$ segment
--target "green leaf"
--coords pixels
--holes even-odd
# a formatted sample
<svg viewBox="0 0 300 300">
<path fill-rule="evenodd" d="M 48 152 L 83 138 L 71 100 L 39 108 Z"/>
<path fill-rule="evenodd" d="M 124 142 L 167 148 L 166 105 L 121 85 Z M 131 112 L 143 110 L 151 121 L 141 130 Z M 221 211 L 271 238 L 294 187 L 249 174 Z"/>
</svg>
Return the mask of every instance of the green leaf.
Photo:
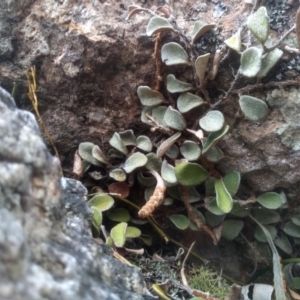
<svg viewBox="0 0 300 300">
<path fill-rule="evenodd" d="M 136 144 L 136 138 L 134 134 L 133 130 L 127 130 L 123 132 L 119 132 L 119 135 L 121 139 L 123 145 L 126 146 L 135 146 Z"/>
<path fill-rule="evenodd" d="M 156 155 L 156 154 L 151 152 L 146 155 L 147 159 L 147 164 L 146 162 L 145 168 L 150 171 L 155 171 L 159 172 L 161 168 L 162 160 L 161 158 Z"/>
<path fill-rule="evenodd" d="M 227 126 L 226 124 L 220 131 L 212 133 L 210 133 L 208 137 L 204 143 L 202 150 L 202 154 L 204 154 L 212 147 L 228 132 L 229 128 L 228 124 Z"/>
<path fill-rule="evenodd" d="M 251 213 L 251 208 L 248 206 L 242 206 L 237 203 L 235 203 L 234 202 L 233 207 L 230 213 L 230 214 L 237 217 L 241 217 L 243 218 L 247 216 Z"/>
<path fill-rule="evenodd" d="M 173 74 L 169 74 L 166 79 L 167 83 L 167 90 L 171 93 L 186 92 L 192 89 L 193 88 L 191 84 L 178 80 Z"/>
<path fill-rule="evenodd" d="M 206 211 L 205 214 L 205 218 L 208 226 L 213 227 L 215 227 L 221 224 L 221 223 L 224 219 L 226 215 L 227 214 L 219 215 L 218 215 L 210 211 Z"/>
<path fill-rule="evenodd" d="M 86 161 L 93 165 L 99 166 L 103 166 L 102 165 L 101 161 L 100 161 L 93 157 L 92 152 L 93 149 L 95 145 L 92 143 L 88 142 L 84 142 L 79 144 L 78 152 L 81 158 Z"/>
<path fill-rule="evenodd" d="M 207 160 L 214 163 L 218 162 L 225 157 L 224 156 L 224 155 L 220 148 L 216 146 L 212 146 L 206 153 L 206 156 Z"/>
<path fill-rule="evenodd" d="M 121 208 L 116 208 L 108 211 L 106 214 L 108 218 L 112 221 L 119 222 L 128 222 L 130 219 L 130 215 L 128 211 L 124 208 L 120 207 Z"/>
<path fill-rule="evenodd" d="M 221 236 L 227 239 L 228 240 L 232 240 L 238 236 L 244 225 L 244 222 L 239 220 L 225 220 L 222 225 L 222 231 Z"/>
<path fill-rule="evenodd" d="M 196 40 L 206 33 L 208 31 L 214 28 L 216 26 L 213 24 L 207 24 L 203 21 L 202 21 L 199 20 L 194 23 L 194 26 L 191 33 L 192 40 L 192 44 L 194 44 Z"/>
<path fill-rule="evenodd" d="M 283 54 L 283 51 L 277 48 L 275 48 L 275 49 L 266 54 L 263 58 L 262 61 L 261 67 L 259 72 L 257 75 L 260 79 L 266 76 L 269 72 L 276 64 L 279 61 Z"/>
<path fill-rule="evenodd" d="M 129 226 L 128 226 L 126 230 L 126 238 L 136 238 L 141 236 L 141 230 L 135 227 Z"/>
<path fill-rule="evenodd" d="M 152 244 L 152 236 L 144 234 L 141 234 L 141 236 L 139 238 L 143 240 L 143 241 L 147 246 L 151 246 Z"/>
<path fill-rule="evenodd" d="M 291 245 L 287 237 L 284 233 L 281 233 L 281 237 L 277 236 L 274 241 L 274 244 L 283 251 L 289 255 L 292 255 L 293 250 Z"/>
<path fill-rule="evenodd" d="M 181 131 L 185 129 L 187 125 L 185 120 L 181 114 L 176 110 L 169 106 L 165 113 L 164 118 L 164 120 L 168 127 L 169 127 L 176 130 Z"/>
<path fill-rule="evenodd" d="M 252 78 L 256 76 L 258 73 L 261 67 L 261 60 L 262 54 L 260 50 L 258 48 L 254 47 L 250 47 L 243 52 L 241 56 L 241 60 L 240 73 L 246 77 Z"/>
<path fill-rule="evenodd" d="M 115 149 L 111 149 L 108 151 L 108 155 L 111 159 L 112 158 L 124 159 L 125 155 L 117 150 Z"/>
<path fill-rule="evenodd" d="M 175 170 L 174 168 L 175 174 L 179 183 L 185 186 L 192 186 L 197 185 L 203 182 L 208 176 L 208 172 L 202 167 L 198 164 L 194 163 L 181 163 L 177 165 L 176 164 Z"/>
<path fill-rule="evenodd" d="M 156 108 L 153 108 L 152 112 L 152 116 L 155 121 L 160 125 L 164 127 L 167 127 L 167 125 L 164 120 L 164 116 L 167 109 L 167 107 L 165 106 L 160 106 Z"/>
<path fill-rule="evenodd" d="M 156 179 L 155 177 L 151 175 L 149 176 L 145 176 L 142 172 L 138 172 L 137 177 L 138 182 L 142 184 L 142 185 L 147 187 L 152 186 L 156 184 Z"/>
<path fill-rule="evenodd" d="M 103 211 L 102 212 L 110 209 L 114 204 L 114 199 L 110 196 L 106 194 L 99 194 L 101 195 L 96 195 L 89 200 L 88 203 L 90 207 L 95 207 L 101 211 Z"/>
<path fill-rule="evenodd" d="M 252 211 L 253 217 L 257 220 L 262 224 L 264 225 L 266 224 L 270 224 L 275 223 L 280 221 L 280 216 L 276 211 L 261 207 L 257 208 L 253 208 Z"/>
<path fill-rule="evenodd" d="M 106 243 L 109 247 L 113 247 L 113 240 L 109 235 L 106 239 Z"/>
<path fill-rule="evenodd" d="M 184 113 L 188 112 L 194 108 L 199 106 L 203 104 L 204 102 L 202 98 L 193 94 L 189 93 L 190 92 L 181 93 L 177 100 L 177 106 L 178 110 L 182 113 Z"/>
<path fill-rule="evenodd" d="M 300 237 L 300 226 L 294 224 L 293 222 L 289 221 L 284 225 L 283 231 L 290 236 L 298 238 Z"/>
<path fill-rule="evenodd" d="M 261 227 L 257 225 L 254 230 L 254 237 L 260 242 L 268 242 L 268 239 Z M 264 227 L 269 233 L 271 237 L 272 241 L 274 240 L 277 234 L 277 231 L 275 227 L 271 225 L 265 225 Z"/>
<path fill-rule="evenodd" d="M 184 230 L 188 228 L 189 224 L 189 219 L 184 215 L 177 214 L 173 214 L 169 216 L 169 218 L 175 226 L 179 229 Z"/>
<path fill-rule="evenodd" d="M 150 152 L 152 150 L 153 146 L 151 141 L 149 137 L 142 135 L 140 136 L 138 136 L 136 140 L 136 146 L 140 149 L 146 152 Z"/>
<path fill-rule="evenodd" d="M 188 56 L 186 52 L 182 47 L 182 46 L 177 43 L 173 42 L 171 42 L 164 45 L 161 50 L 161 58 L 164 63 L 169 66 L 176 65 L 188 64 L 189 61 Z"/>
<path fill-rule="evenodd" d="M 268 112 L 268 108 L 265 102 L 257 98 L 245 95 L 241 96 L 240 95 L 239 103 L 240 107 L 246 118 L 253 121 L 258 121 L 264 118 Z"/>
<path fill-rule="evenodd" d="M 284 200 L 281 196 L 280 194 L 273 192 L 268 192 L 261 195 L 257 198 L 257 202 L 258 202 L 263 206 L 269 209 L 275 209 L 279 208 L 283 203 L 284 205 Z"/>
<path fill-rule="evenodd" d="M 295 225 L 300 226 L 300 215 L 296 215 L 292 217 L 291 216 L 291 220 Z"/>
<path fill-rule="evenodd" d="M 166 160 L 164 160 L 162 164 L 161 173 L 161 177 L 162 175 L 163 180 L 169 184 L 173 185 L 177 183 L 177 179 L 175 175 L 174 168 L 172 165 L 168 164 Z"/>
<path fill-rule="evenodd" d="M 126 174 L 123 169 L 112 169 L 114 170 L 110 171 L 109 176 L 117 181 L 122 182 L 126 180 Z"/>
<path fill-rule="evenodd" d="M 123 143 L 119 134 L 115 132 L 109 142 L 112 147 L 113 147 L 125 155 L 129 154 L 127 149 Z"/>
<path fill-rule="evenodd" d="M 225 213 L 229 213 L 231 210 L 233 206 L 233 201 L 231 196 L 227 189 L 226 189 L 223 179 L 217 179 L 215 183 L 216 199 L 218 207 Z"/>
<path fill-rule="evenodd" d="M 123 167 L 126 173 L 130 173 L 135 170 L 135 169 L 140 167 L 145 166 L 148 160 L 146 156 L 143 154 L 139 152 L 135 152 L 137 153 L 133 153 L 126 161 Z"/>
<path fill-rule="evenodd" d="M 123 222 L 122 222 L 118 224 L 111 229 L 110 234 L 111 238 L 112 238 L 114 243 L 116 247 L 123 247 L 125 243 L 126 239 L 126 237 L 127 223 Z"/>
<path fill-rule="evenodd" d="M 281 267 L 280 258 L 277 251 L 272 239 L 272 238 L 268 230 L 255 219 L 252 217 L 253 220 L 260 226 L 267 238 L 267 240 L 271 249 L 272 253 L 273 268 L 274 280 L 275 293 L 276 299 L 285 299 L 285 287 L 281 271 Z"/>
<path fill-rule="evenodd" d="M 91 209 L 93 212 L 92 222 L 96 229 L 99 229 L 102 224 L 102 219 L 103 219 L 102 215 L 102 211 L 96 207 L 91 207 Z"/>
<path fill-rule="evenodd" d="M 175 32 L 174 28 L 172 26 L 167 19 L 157 16 L 155 16 L 151 18 L 148 24 L 146 32 L 147 36 L 150 36 L 159 32 L 171 31 Z"/>
<path fill-rule="evenodd" d="M 216 110 L 212 110 L 208 112 L 207 113 L 204 117 L 203 117 L 200 119 L 199 124 L 202 129 L 208 132 L 216 132 L 222 129 L 224 125 L 225 120 L 223 115 L 220 111 Z"/>
<path fill-rule="evenodd" d="M 202 55 L 198 57 L 197 58 L 195 62 L 195 67 L 196 73 L 198 77 L 201 84 L 202 85 L 205 78 L 205 74 L 207 65 L 210 55 L 210 53 L 208 53 L 203 55 Z"/>
<path fill-rule="evenodd" d="M 158 157 L 162 157 L 170 148 L 179 138 L 181 136 L 181 132 L 177 132 L 169 138 L 163 142 L 161 144 L 158 148 L 157 151 L 157 155 Z"/>
<path fill-rule="evenodd" d="M 241 52 L 241 45 L 242 47 L 241 38 L 241 30 L 239 29 L 234 35 L 224 41 L 225 44 L 232 49 L 239 53 Z"/>
<path fill-rule="evenodd" d="M 248 17 L 247 21 L 247 25 L 249 29 L 251 32 L 261 44 L 264 44 L 268 38 L 270 25 L 269 24 L 269 16 L 268 18 L 266 7 L 262 6 L 253 14 Z"/>
<path fill-rule="evenodd" d="M 166 101 L 162 94 L 154 90 L 147 86 L 139 86 L 137 90 L 137 93 L 142 105 L 147 106 L 155 106 L 160 104 Z"/>
<path fill-rule="evenodd" d="M 192 141 L 187 140 L 181 145 L 180 150 L 180 151 L 184 158 L 185 158 L 190 161 L 194 161 L 200 158 L 201 152 L 199 145 Z"/>
<path fill-rule="evenodd" d="M 234 170 L 228 173 L 227 173 L 223 179 L 225 186 L 227 190 L 230 194 L 232 196 L 234 196 L 236 194 L 240 184 L 241 177 L 239 172 Z"/>
</svg>

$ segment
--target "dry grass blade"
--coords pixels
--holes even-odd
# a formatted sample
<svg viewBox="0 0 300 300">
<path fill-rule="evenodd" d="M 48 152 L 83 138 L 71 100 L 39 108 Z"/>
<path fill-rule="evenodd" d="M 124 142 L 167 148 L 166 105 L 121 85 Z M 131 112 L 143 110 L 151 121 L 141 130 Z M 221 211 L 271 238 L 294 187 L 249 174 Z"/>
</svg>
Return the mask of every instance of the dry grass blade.
<svg viewBox="0 0 300 300">
<path fill-rule="evenodd" d="M 83 167 L 82 163 L 81 158 L 78 153 L 78 151 L 76 151 L 74 156 L 73 169 L 73 173 L 80 177 L 82 176 L 83 172 Z"/>
<path fill-rule="evenodd" d="M 36 94 L 37 85 L 36 80 L 36 70 L 35 65 L 28 70 L 27 71 L 27 80 L 29 92 L 28 91 L 28 96 L 32 104 L 36 114 L 38 118 L 38 121 L 43 131 L 47 137 L 53 148 L 56 156 L 60 161 L 60 157 L 57 149 L 45 125 L 40 115 L 38 107 L 38 100 Z M 63 171 L 60 165 L 61 174 L 63 177 Z"/>
<path fill-rule="evenodd" d="M 298 48 L 300 51 L 300 7 L 297 11 L 296 16 L 296 35 L 298 44 Z"/>
</svg>

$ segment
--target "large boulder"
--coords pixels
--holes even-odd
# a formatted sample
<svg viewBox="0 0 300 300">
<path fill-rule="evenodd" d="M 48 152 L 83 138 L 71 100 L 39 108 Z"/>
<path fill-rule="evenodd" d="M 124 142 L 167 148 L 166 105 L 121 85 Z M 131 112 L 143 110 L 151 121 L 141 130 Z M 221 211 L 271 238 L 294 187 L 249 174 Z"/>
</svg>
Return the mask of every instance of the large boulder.
<svg viewBox="0 0 300 300">
<path fill-rule="evenodd" d="M 16 108 L 13 98 L 4 90 L 0 87 L 0 239 L 0 299 L 4 300 L 67 299 L 104 299 L 108 300 L 127 299 L 144 299 L 144 281 L 137 269 L 123 264 L 110 256 L 110 252 L 105 246 L 95 243 L 91 235 L 90 229 L 92 213 L 85 200 L 87 192 L 84 186 L 78 181 L 60 177 L 59 161 L 49 153 L 42 139 L 37 122 L 31 113 Z"/>
</svg>

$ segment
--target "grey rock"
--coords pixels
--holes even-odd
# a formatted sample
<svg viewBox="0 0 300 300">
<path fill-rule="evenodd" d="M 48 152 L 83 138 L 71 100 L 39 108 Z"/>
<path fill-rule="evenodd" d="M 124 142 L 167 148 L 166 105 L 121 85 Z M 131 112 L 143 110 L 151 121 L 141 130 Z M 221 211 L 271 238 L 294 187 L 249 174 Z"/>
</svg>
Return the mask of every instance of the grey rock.
<svg viewBox="0 0 300 300">
<path fill-rule="evenodd" d="M 47 150 L 34 117 L 31 113 L 17 109 L 13 100 L 7 92 L 0 88 L 0 170 L 0 299 L 27 300 L 56 299 L 92 299 L 114 300 L 129 299 L 135 300 L 145 299 L 143 295 L 145 290 L 143 278 L 137 269 L 123 264 L 111 257 L 109 249 L 105 245 L 95 244 L 90 231 L 92 213 L 86 201 L 87 192 L 84 186 L 76 180 L 65 178 L 60 178 L 59 163 L 57 158 L 53 157 Z"/>
</svg>

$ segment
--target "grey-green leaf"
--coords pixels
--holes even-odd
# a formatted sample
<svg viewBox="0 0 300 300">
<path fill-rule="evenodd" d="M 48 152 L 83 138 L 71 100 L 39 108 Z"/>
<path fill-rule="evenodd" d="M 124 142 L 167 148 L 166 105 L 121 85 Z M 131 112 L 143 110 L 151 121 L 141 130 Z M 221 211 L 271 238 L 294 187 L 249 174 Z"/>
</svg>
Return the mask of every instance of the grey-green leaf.
<svg viewBox="0 0 300 300">
<path fill-rule="evenodd" d="M 247 119 L 254 121 L 258 121 L 264 118 L 268 112 L 268 108 L 265 102 L 257 98 L 251 96 L 243 95 L 244 96 L 240 96 L 239 103 L 241 109 Z"/>
<path fill-rule="evenodd" d="M 203 21 L 199 20 L 197 21 L 196 21 L 192 30 L 191 35 L 192 39 L 192 43 L 195 43 L 195 41 L 208 31 L 214 28 L 216 26 L 213 24 L 208 24 Z"/>
<path fill-rule="evenodd" d="M 150 174 L 149 176 L 145 176 L 142 172 L 138 172 L 137 176 L 137 180 L 144 186 L 149 187 L 155 185 L 157 181 L 156 182 L 156 178 Z M 149 158 L 148 161 L 149 163 Z"/>
<path fill-rule="evenodd" d="M 300 226 L 294 224 L 293 222 L 289 221 L 284 225 L 283 231 L 284 229 L 284 232 L 290 236 L 298 238 L 300 238 Z"/>
<path fill-rule="evenodd" d="M 177 43 L 173 42 L 171 42 L 166 44 L 162 47 L 161 54 L 162 61 L 167 65 L 169 66 L 173 65 L 177 65 L 188 64 L 189 61 L 187 53 L 183 48 L 182 46 Z"/>
<path fill-rule="evenodd" d="M 166 101 L 162 94 L 154 90 L 147 86 L 139 86 L 137 90 L 137 93 L 142 105 L 147 106 L 155 106 L 160 104 Z"/>
<path fill-rule="evenodd" d="M 179 148 L 174 144 L 166 151 L 165 155 L 172 159 L 177 159 L 179 154 Z"/>
<path fill-rule="evenodd" d="M 136 138 L 134 134 L 133 130 L 127 130 L 123 132 L 119 132 L 119 135 L 121 139 L 123 145 L 128 146 L 135 146 L 136 144 Z"/>
<path fill-rule="evenodd" d="M 174 29 L 167 19 L 164 18 L 159 16 L 155 16 L 151 18 L 148 24 L 146 32 L 148 37 L 159 32 L 172 31 L 174 32 L 175 30 Z"/>
<path fill-rule="evenodd" d="M 168 127 L 169 127 L 176 130 L 181 131 L 185 129 L 187 125 L 185 120 L 181 114 L 175 109 L 174 109 L 170 106 L 169 106 L 165 113 L 164 118 L 164 120 Z"/>
<path fill-rule="evenodd" d="M 269 18 L 267 12 L 266 7 L 262 6 L 253 14 L 248 17 L 247 21 L 247 25 L 249 29 L 251 32 L 261 44 L 264 44 L 268 38 L 270 25 L 269 24 Z"/>
<path fill-rule="evenodd" d="M 212 146 L 206 153 L 206 155 L 205 155 L 208 161 L 215 163 L 219 161 L 224 158 L 224 155 L 220 148 L 216 146 Z"/>
<path fill-rule="evenodd" d="M 109 176 L 117 181 L 122 182 L 126 180 L 126 174 L 123 169 L 122 169 L 116 168 L 118 169 L 114 169 L 110 171 Z"/>
<path fill-rule="evenodd" d="M 292 247 L 287 237 L 284 233 L 281 233 L 281 237 L 277 236 L 274 241 L 274 244 L 282 250 L 289 255 L 291 255 L 293 251 Z"/>
<path fill-rule="evenodd" d="M 280 216 L 276 211 L 268 209 L 263 207 L 258 207 L 260 208 L 253 208 L 252 210 L 252 214 L 254 218 L 262 224 L 264 225 L 266 224 L 270 224 L 275 223 L 280 221 Z"/>
<path fill-rule="evenodd" d="M 99 161 L 105 164 L 110 165 L 110 163 L 107 157 L 106 156 L 99 147 L 100 146 L 94 145 L 93 149 L 92 150 L 92 156 L 98 160 Z"/>
<path fill-rule="evenodd" d="M 241 38 L 241 30 L 238 30 L 234 35 L 224 41 L 225 44 L 232 49 L 239 53 L 241 52 L 241 45 L 242 47 Z"/>
<path fill-rule="evenodd" d="M 225 186 L 227 190 L 230 194 L 232 196 L 234 196 L 236 193 L 239 187 L 241 178 L 240 173 L 237 171 L 233 170 L 226 174 L 224 178 L 223 179 Z"/>
<path fill-rule="evenodd" d="M 113 240 L 114 244 L 118 247 L 123 247 L 125 243 L 126 239 L 126 235 L 127 223 L 123 222 L 121 222 L 112 228 L 110 232 L 110 235 Z"/>
<path fill-rule="evenodd" d="M 210 53 L 208 53 L 203 55 L 202 55 L 198 57 L 197 58 L 195 62 L 195 67 L 196 73 L 198 77 L 201 84 L 202 85 L 205 78 L 205 74 L 207 65 L 210 55 Z"/>
<path fill-rule="evenodd" d="M 181 136 L 181 132 L 177 132 L 169 138 L 163 142 L 161 144 L 158 148 L 157 151 L 157 155 L 158 157 L 162 157 L 170 148 L 179 138 Z"/>
<path fill-rule="evenodd" d="M 226 188 L 224 183 L 222 179 L 219 179 L 215 181 L 215 183 L 216 199 L 218 207 L 225 213 L 229 213 L 231 210 L 233 206 L 233 200 L 230 194 Z"/>
<path fill-rule="evenodd" d="M 91 207 L 91 209 L 93 212 L 92 222 L 96 229 L 99 229 L 102 224 L 102 211 L 96 207 Z"/>
<path fill-rule="evenodd" d="M 192 85 L 188 83 L 181 81 L 177 79 L 176 78 L 173 74 L 169 74 L 166 79 L 167 81 L 167 90 L 172 93 L 185 92 L 186 92 L 192 89 Z"/>
<path fill-rule="evenodd" d="M 216 110 L 212 110 L 208 112 L 207 111 L 206 115 L 199 120 L 199 124 L 202 129 L 208 132 L 216 132 L 222 129 L 223 126 L 225 121 L 224 116 L 220 111 Z"/>
<path fill-rule="evenodd" d="M 181 145 L 180 150 L 180 151 L 184 158 L 185 158 L 190 161 L 193 161 L 198 160 L 201 154 L 201 150 L 199 146 L 199 145 L 192 141 L 187 140 Z"/>
<path fill-rule="evenodd" d="M 221 236 L 227 239 L 228 240 L 232 240 L 238 236 L 244 225 L 244 222 L 239 220 L 225 220 L 222 225 L 222 231 Z"/>
<path fill-rule="evenodd" d="M 119 151 L 125 155 L 129 154 L 127 149 L 123 143 L 119 134 L 115 132 L 109 142 L 111 146 L 112 146 Z"/>
<path fill-rule="evenodd" d="M 258 48 L 254 47 L 250 47 L 243 52 L 241 56 L 241 63 L 240 70 L 241 74 L 245 76 L 246 77 L 252 78 L 256 76 L 260 70 L 261 66 L 261 61 L 262 53 Z"/>
<path fill-rule="evenodd" d="M 266 192 L 258 197 L 257 200 L 260 204 L 266 208 L 271 209 L 275 209 L 279 208 L 283 203 L 284 205 L 284 200 L 280 194 L 273 192 Z"/>
<path fill-rule="evenodd" d="M 229 128 L 228 124 L 227 126 L 226 124 L 220 131 L 212 133 L 210 133 L 208 137 L 205 141 L 202 150 L 202 154 L 204 154 L 212 147 L 228 132 Z"/>
<path fill-rule="evenodd" d="M 84 142 L 79 144 L 78 152 L 81 158 L 86 161 L 90 163 L 91 164 L 98 166 L 102 166 L 102 165 L 101 161 L 97 160 L 92 154 L 92 151 L 95 145 L 92 143 L 88 142 Z"/>
<path fill-rule="evenodd" d="M 266 54 L 263 58 L 262 61 L 261 67 L 259 72 L 257 75 L 257 77 L 261 79 L 261 78 L 265 77 L 268 73 L 276 64 L 279 61 L 283 54 L 283 51 L 277 48 L 275 48 L 275 49 Z"/>
<path fill-rule="evenodd" d="M 189 224 L 189 219 L 184 215 L 177 214 L 173 214 L 169 216 L 169 218 L 175 226 L 179 229 L 184 230 L 188 228 Z"/>
<path fill-rule="evenodd" d="M 158 106 L 160 107 L 153 108 L 152 112 L 152 116 L 155 121 L 160 125 L 164 127 L 167 127 L 167 125 L 164 120 L 164 116 L 167 109 L 167 107 L 165 106 Z"/>
<path fill-rule="evenodd" d="M 161 167 L 162 161 L 160 157 L 159 158 L 157 154 L 151 152 L 146 155 L 148 161 L 147 162 L 145 166 L 146 169 L 150 171 L 155 171 L 159 172 Z"/>
<path fill-rule="evenodd" d="M 151 151 L 153 146 L 151 141 L 149 137 L 142 135 L 140 136 L 138 136 L 136 140 L 136 146 L 140 149 L 146 152 L 150 152 Z"/>
<path fill-rule="evenodd" d="M 175 175 L 174 168 L 172 165 L 168 164 L 166 160 L 164 160 L 162 164 L 161 171 L 161 175 L 164 181 L 171 185 L 173 185 L 177 183 L 177 179 Z"/>
<path fill-rule="evenodd" d="M 268 240 L 264 232 L 261 227 L 257 225 L 254 230 L 254 237 L 260 242 L 268 242 Z M 273 240 L 274 240 L 277 234 L 277 231 L 275 227 L 270 225 L 265 225 L 264 228 L 267 229 L 272 239 Z"/>
<path fill-rule="evenodd" d="M 185 113 L 189 111 L 198 106 L 202 105 L 204 101 L 203 100 L 202 98 L 196 95 L 192 94 L 188 92 L 187 92 L 180 94 L 180 95 L 177 100 L 177 106 L 178 110 L 182 113 Z"/>
<path fill-rule="evenodd" d="M 146 156 L 143 154 L 139 152 L 135 152 L 137 153 L 133 153 L 126 161 L 123 167 L 126 173 L 130 173 L 136 169 L 140 167 L 145 166 L 148 160 Z"/>
</svg>

